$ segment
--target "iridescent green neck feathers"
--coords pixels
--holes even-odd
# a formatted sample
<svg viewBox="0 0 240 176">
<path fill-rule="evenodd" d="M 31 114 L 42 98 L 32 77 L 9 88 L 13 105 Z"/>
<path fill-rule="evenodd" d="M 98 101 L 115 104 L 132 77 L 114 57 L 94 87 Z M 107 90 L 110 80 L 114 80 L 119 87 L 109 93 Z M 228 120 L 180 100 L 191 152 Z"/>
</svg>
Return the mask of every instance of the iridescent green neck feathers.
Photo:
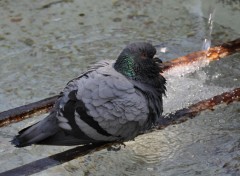
<svg viewBox="0 0 240 176">
<path fill-rule="evenodd" d="M 134 69 L 134 57 L 129 55 L 127 55 L 121 56 L 121 55 L 118 57 L 122 56 L 121 57 L 121 59 L 118 59 L 115 64 L 115 69 L 119 72 L 126 76 L 127 77 L 132 77 L 136 76 Z"/>
</svg>

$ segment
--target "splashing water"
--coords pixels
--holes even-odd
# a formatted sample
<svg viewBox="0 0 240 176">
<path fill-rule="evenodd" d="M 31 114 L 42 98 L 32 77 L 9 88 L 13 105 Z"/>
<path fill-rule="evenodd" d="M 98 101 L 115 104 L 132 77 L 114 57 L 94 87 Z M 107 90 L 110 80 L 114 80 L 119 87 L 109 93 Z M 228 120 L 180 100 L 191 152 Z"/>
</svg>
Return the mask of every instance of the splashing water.
<svg viewBox="0 0 240 176">
<path fill-rule="evenodd" d="M 211 46 L 211 39 L 213 27 L 214 16 L 215 14 L 216 8 L 209 10 L 210 11 L 208 21 L 208 30 L 209 28 L 207 35 L 206 33 L 206 38 L 205 38 L 202 46 L 202 50 L 209 50 L 209 49 Z"/>
</svg>

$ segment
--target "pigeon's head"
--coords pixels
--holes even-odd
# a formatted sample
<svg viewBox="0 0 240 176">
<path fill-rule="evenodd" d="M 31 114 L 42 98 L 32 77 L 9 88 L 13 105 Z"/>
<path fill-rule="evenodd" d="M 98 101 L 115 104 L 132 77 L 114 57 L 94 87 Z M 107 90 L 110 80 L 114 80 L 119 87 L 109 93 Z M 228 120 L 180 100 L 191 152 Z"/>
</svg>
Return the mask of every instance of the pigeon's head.
<svg viewBox="0 0 240 176">
<path fill-rule="evenodd" d="M 158 77 L 160 72 L 161 72 L 161 68 L 159 65 L 161 61 L 161 60 L 153 56 L 156 54 L 156 50 L 154 46 L 153 46 L 149 43 L 142 42 L 138 42 L 136 43 L 132 43 L 130 44 L 121 52 L 114 65 L 114 68 L 119 72 L 127 77 L 131 79 L 139 80 L 150 79 Z"/>
</svg>

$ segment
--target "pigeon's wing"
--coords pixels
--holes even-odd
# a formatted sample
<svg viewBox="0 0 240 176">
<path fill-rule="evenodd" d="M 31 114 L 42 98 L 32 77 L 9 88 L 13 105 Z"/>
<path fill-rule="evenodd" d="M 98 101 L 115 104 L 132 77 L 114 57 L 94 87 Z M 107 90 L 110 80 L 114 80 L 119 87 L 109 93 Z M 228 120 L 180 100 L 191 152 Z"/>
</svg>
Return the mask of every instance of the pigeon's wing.
<svg viewBox="0 0 240 176">
<path fill-rule="evenodd" d="M 22 147 L 34 144 L 59 145 L 73 145 L 84 144 L 93 142 L 93 140 L 80 131 L 74 131 L 82 138 L 77 138 L 64 132 L 60 127 L 64 129 L 70 128 L 67 126 L 66 119 L 62 118 L 58 115 L 59 113 L 59 109 L 61 110 L 64 104 L 66 108 L 64 109 L 64 113 L 69 113 L 75 108 L 70 105 L 74 104 L 68 96 L 71 96 L 70 91 L 77 90 L 77 86 L 75 84 L 75 80 L 78 80 L 95 70 L 101 67 L 104 67 L 110 63 L 106 61 L 101 61 L 92 67 L 86 72 L 81 75 L 77 78 L 69 82 L 64 90 L 60 95 L 56 102 L 54 107 L 51 112 L 46 118 L 39 122 L 20 131 L 18 135 L 13 138 L 12 143 L 18 147 Z M 68 114 L 69 123 L 75 124 L 71 120 L 73 119 L 71 115 Z M 73 128 L 76 129 L 78 128 Z"/>
<path fill-rule="evenodd" d="M 59 122 L 59 126 L 68 133 L 78 138 L 87 138 L 96 141 L 105 141 L 126 140 L 134 138 L 143 127 L 148 119 L 148 115 L 149 113 L 146 99 L 142 93 L 136 89 L 132 83 L 129 80 L 119 73 L 115 71 L 111 64 L 103 66 L 70 82 L 63 93 L 63 97 L 59 103 L 59 108 L 57 114 L 57 118 Z"/>
</svg>

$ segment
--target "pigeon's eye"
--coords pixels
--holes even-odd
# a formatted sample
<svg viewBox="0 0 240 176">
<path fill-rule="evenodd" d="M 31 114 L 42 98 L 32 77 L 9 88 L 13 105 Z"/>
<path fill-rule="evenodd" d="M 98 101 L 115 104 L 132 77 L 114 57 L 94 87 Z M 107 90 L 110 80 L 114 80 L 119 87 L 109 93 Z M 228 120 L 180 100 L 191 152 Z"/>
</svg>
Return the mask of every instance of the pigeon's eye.
<svg viewBox="0 0 240 176">
<path fill-rule="evenodd" d="M 146 57 L 147 56 L 145 52 L 144 53 L 143 51 L 142 56 Z"/>
<path fill-rule="evenodd" d="M 145 52 L 141 52 L 141 59 L 147 59 L 147 53 Z"/>
</svg>

